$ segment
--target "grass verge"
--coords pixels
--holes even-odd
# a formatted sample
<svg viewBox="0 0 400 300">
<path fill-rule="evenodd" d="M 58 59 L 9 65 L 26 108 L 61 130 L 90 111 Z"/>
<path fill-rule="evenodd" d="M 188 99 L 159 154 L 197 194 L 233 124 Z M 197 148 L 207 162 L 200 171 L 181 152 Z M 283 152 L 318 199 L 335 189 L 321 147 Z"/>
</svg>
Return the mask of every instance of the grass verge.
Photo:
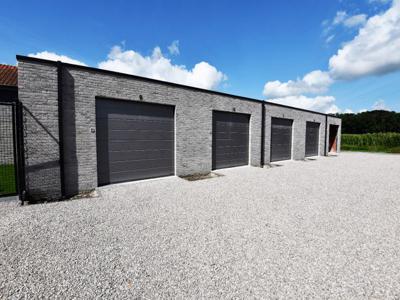
<svg viewBox="0 0 400 300">
<path fill-rule="evenodd" d="M 400 154 L 400 147 L 387 148 L 383 147 L 367 146 L 361 147 L 359 146 L 343 145 L 341 146 L 341 150 L 346 151 L 366 152 L 374 152 L 391 153 L 395 153 Z"/>
<path fill-rule="evenodd" d="M 12 194 L 16 192 L 15 174 L 14 165 L 9 164 L 11 165 L 0 165 L 0 196 L 10 194 Z"/>
</svg>

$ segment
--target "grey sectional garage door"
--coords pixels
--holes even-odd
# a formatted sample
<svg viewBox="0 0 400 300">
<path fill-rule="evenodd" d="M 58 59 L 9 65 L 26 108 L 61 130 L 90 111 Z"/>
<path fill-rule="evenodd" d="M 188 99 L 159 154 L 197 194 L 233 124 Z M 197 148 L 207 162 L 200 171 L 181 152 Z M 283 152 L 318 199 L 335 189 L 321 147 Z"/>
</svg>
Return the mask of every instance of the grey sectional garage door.
<svg viewBox="0 0 400 300">
<path fill-rule="evenodd" d="M 319 129 L 320 125 L 319 123 L 311 122 L 307 122 L 306 125 L 306 143 L 305 156 L 317 156 L 319 151 L 318 152 L 319 144 Z"/>
<path fill-rule="evenodd" d="M 272 118 L 271 131 L 271 161 L 287 160 L 291 159 L 292 145 L 292 128 L 293 120 L 280 118 Z"/>
<path fill-rule="evenodd" d="M 96 99 L 97 150 L 98 172 L 98 185 L 170 175 L 174 175 L 174 107 L 170 106 L 135 102 L 105 99 Z"/>
<path fill-rule="evenodd" d="M 213 169 L 225 168 L 244 165 L 248 165 L 249 155 L 249 115 L 245 114 L 222 112 L 213 111 L 213 156 L 212 165 Z"/>
</svg>

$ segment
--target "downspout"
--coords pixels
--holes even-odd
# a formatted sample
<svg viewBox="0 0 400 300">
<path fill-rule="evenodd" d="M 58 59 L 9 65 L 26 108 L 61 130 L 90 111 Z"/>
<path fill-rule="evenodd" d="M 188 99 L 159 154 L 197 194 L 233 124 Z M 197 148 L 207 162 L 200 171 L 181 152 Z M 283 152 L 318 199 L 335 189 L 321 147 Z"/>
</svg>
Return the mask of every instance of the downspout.
<svg viewBox="0 0 400 300">
<path fill-rule="evenodd" d="M 13 98 L 14 103 L 13 108 L 13 133 L 14 155 L 14 162 L 16 166 L 15 170 L 16 180 L 16 188 L 18 196 L 22 206 L 24 205 L 28 197 L 27 192 L 26 183 L 25 160 L 25 143 L 24 138 L 25 132 L 24 115 L 24 107 L 22 103 L 19 98 L 19 94 L 20 94 L 18 81 L 17 79 L 16 96 L 14 100 Z"/>
<path fill-rule="evenodd" d="M 22 102 L 20 102 L 18 97 L 16 104 L 16 135 L 17 155 L 18 157 L 17 162 L 18 184 L 17 182 L 19 198 L 20 196 L 21 205 L 25 205 L 24 204 L 27 198 L 26 180 L 25 165 L 25 153 L 24 130 L 24 125 L 23 110 L 23 106 Z"/>
<path fill-rule="evenodd" d="M 328 116 L 326 113 L 325 118 L 325 143 L 324 143 L 325 145 L 324 150 L 325 156 L 328 156 L 327 146 L 328 132 Z"/>
<path fill-rule="evenodd" d="M 265 161 L 265 122 L 265 104 L 264 101 L 261 105 L 261 162 L 260 160 L 261 167 L 264 167 Z"/>
<path fill-rule="evenodd" d="M 61 194 L 61 199 L 65 199 L 65 188 L 64 157 L 64 140 L 63 135 L 64 137 L 63 122 L 63 97 L 62 82 L 63 70 L 63 66 L 61 61 L 57 61 L 57 72 L 58 94 L 58 115 L 59 137 L 59 156 L 60 172 Z"/>
</svg>

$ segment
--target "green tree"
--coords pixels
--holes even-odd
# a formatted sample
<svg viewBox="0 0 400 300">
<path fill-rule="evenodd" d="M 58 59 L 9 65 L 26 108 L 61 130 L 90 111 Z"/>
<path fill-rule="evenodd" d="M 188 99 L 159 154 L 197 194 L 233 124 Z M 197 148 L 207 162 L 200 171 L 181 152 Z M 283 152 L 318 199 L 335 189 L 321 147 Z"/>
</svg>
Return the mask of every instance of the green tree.
<svg viewBox="0 0 400 300">
<path fill-rule="evenodd" d="M 400 132 L 400 114 L 393 111 L 376 110 L 374 111 L 370 111 L 354 114 L 335 114 L 342 119 L 342 133 L 349 134 L 379 133 L 380 132 Z"/>
</svg>

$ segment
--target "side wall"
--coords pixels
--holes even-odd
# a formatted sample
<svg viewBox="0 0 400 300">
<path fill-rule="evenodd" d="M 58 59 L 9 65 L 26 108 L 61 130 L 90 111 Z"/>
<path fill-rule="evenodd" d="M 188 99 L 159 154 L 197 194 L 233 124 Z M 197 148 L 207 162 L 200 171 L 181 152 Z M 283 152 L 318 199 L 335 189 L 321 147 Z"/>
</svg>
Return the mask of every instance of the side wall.
<svg viewBox="0 0 400 300">
<path fill-rule="evenodd" d="M 293 121 L 292 144 L 292 159 L 297 160 L 301 160 L 305 158 L 305 144 L 306 122 L 308 121 L 320 123 L 319 138 L 319 155 L 325 155 L 324 148 L 325 150 L 325 122 L 326 116 L 321 114 L 308 112 L 294 109 L 267 104 L 265 108 L 265 163 L 270 163 L 271 135 L 271 121 L 272 117 L 292 119 Z"/>
</svg>

